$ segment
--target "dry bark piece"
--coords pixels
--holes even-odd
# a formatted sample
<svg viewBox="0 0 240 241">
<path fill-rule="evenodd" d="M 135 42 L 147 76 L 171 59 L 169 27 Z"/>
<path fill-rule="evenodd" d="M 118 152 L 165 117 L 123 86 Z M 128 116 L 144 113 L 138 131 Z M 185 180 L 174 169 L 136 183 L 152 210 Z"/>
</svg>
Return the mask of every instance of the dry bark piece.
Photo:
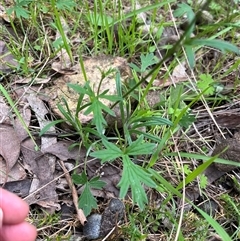
<svg viewBox="0 0 240 241">
<path fill-rule="evenodd" d="M 240 126 L 240 113 L 233 113 L 229 112 L 231 113 L 224 113 L 220 114 L 220 113 L 216 115 L 216 120 L 219 126 L 220 125 L 222 127 L 232 128 L 236 129 L 234 128 L 239 128 Z"/>
<path fill-rule="evenodd" d="M 218 157 L 228 160 L 231 160 L 236 162 L 240 162 L 240 132 L 236 132 L 233 138 L 223 139 L 219 139 L 217 144 L 212 154 L 213 156 L 221 152 L 227 147 L 229 148 L 223 153 Z M 236 166 L 218 163 L 214 163 L 214 164 L 217 168 L 220 171 L 227 172 L 231 171 L 236 168 L 238 168 Z"/>
</svg>

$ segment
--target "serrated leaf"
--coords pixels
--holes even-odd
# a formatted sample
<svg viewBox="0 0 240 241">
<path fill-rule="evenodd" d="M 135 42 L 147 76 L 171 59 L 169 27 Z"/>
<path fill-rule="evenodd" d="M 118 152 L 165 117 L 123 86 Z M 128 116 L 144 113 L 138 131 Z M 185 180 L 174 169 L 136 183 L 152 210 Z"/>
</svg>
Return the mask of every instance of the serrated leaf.
<svg viewBox="0 0 240 241">
<path fill-rule="evenodd" d="M 118 185 L 120 188 L 120 198 L 122 198 L 126 195 L 129 188 L 131 189 L 133 202 L 138 204 L 140 208 L 140 209 L 144 210 L 144 205 L 148 202 L 146 194 L 142 184 L 144 184 L 150 187 L 156 187 L 156 186 L 155 182 L 151 179 L 151 174 L 147 173 L 144 169 L 139 166 L 138 166 L 133 163 L 132 162 L 127 155 L 123 155 L 123 170 L 122 177 Z"/>
<path fill-rule="evenodd" d="M 117 153 L 121 154 L 122 152 L 116 145 L 112 143 L 107 141 L 108 140 L 103 139 L 102 142 L 105 147 L 110 150 L 113 150 Z"/>
<path fill-rule="evenodd" d="M 94 207 L 95 209 L 97 208 L 97 204 L 96 200 L 92 194 L 90 190 L 90 186 L 89 183 L 86 183 L 84 187 L 84 189 L 82 193 L 79 198 L 78 203 L 78 207 L 82 209 L 86 217 L 87 216 L 91 213 L 91 211 Z"/>
<path fill-rule="evenodd" d="M 134 70 L 139 73 L 141 73 L 141 69 L 136 65 L 134 63 L 130 63 L 129 66 Z"/>
<path fill-rule="evenodd" d="M 153 53 L 149 53 L 145 55 L 143 54 L 142 53 L 140 57 L 141 59 L 141 71 L 142 73 L 146 71 L 148 67 L 152 66 L 153 65 L 157 63 L 155 62 L 157 62 Z"/>
<path fill-rule="evenodd" d="M 114 111 L 107 106 L 105 105 L 101 102 L 99 102 L 99 106 L 101 109 L 102 110 L 113 116 L 116 116 Z"/>
<path fill-rule="evenodd" d="M 208 183 L 208 177 L 207 179 L 206 175 L 202 174 L 200 176 L 200 186 L 203 190 L 204 189 L 207 187 Z"/>
<path fill-rule="evenodd" d="M 56 3 L 56 7 L 60 10 L 72 10 L 76 5 L 75 1 L 71 0 L 57 0 Z"/>
<path fill-rule="evenodd" d="M 100 180 L 99 181 L 100 177 L 96 177 L 92 178 L 89 182 L 90 187 L 93 188 L 98 189 L 102 189 L 106 184 L 106 182 Z"/>
<path fill-rule="evenodd" d="M 195 15 L 192 9 L 188 4 L 184 3 L 181 3 L 177 5 L 178 7 L 173 13 L 174 17 L 182 17 L 185 13 L 187 16 L 187 18 L 190 23 L 193 19 L 194 19 Z"/>
<path fill-rule="evenodd" d="M 80 94 L 88 94 L 89 95 L 90 94 L 88 90 L 84 87 L 81 86 L 77 84 L 73 84 L 69 83 L 66 85 L 71 88 L 76 92 Z"/>
<path fill-rule="evenodd" d="M 75 184 L 81 184 L 83 185 L 87 183 L 88 181 L 87 177 L 85 172 L 83 172 L 79 175 L 80 174 L 72 174 L 72 179 Z"/>
<path fill-rule="evenodd" d="M 98 132 L 101 134 L 103 133 L 104 129 L 107 124 L 106 121 L 103 116 L 101 107 L 101 103 L 96 98 L 92 103 L 87 109 L 84 113 L 86 115 L 92 112 L 93 113 L 93 117 L 92 122 L 96 127 Z"/>
<path fill-rule="evenodd" d="M 103 139 L 102 141 L 104 145 L 106 148 L 105 150 L 101 150 L 90 153 L 90 156 L 98 158 L 102 160 L 102 162 L 104 162 L 114 160 L 122 155 L 122 151 L 114 144 L 107 141 Z"/>
<path fill-rule="evenodd" d="M 185 113 L 179 122 L 180 125 L 186 128 L 187 128 L 196 120 L 195 116 L 189 113 L 186 113 L 186 115 Z"/>
<path fill-rule="evenodd" d="M 132 155 L 140 155 L 151 154 L 154 149 L 157 146 L 153 143 L 143 143 L 143 135 L 141 135 L 136 141 L 132 142 L 132 144 L 126 148 L 125 154 Z"/>
<path fill-rule="evenodd" d="M 96 151 L 90 154 L 91 157 L 95 157 L 101 159 L 103 164 L 105 162 L 108 161 L 112 161 L 119 157 L 119 153 L 118 155 L 115 151 L 111 150 L 98 150 L 100 151 Z"/>
<path fill-rule="evenodd" d="M 214 80 L 213 80 L 211 75 L 209 74 L 202 74 L 198 77 L 201 79 L 197 83 L 198 88 L 202 91 L 204 91 L 204 94 L 207 95 L 212 95 L 214 94 L 214 90 L 215 90 L 213 86 L 212 85 L 214 82 Z"/>
</svg>

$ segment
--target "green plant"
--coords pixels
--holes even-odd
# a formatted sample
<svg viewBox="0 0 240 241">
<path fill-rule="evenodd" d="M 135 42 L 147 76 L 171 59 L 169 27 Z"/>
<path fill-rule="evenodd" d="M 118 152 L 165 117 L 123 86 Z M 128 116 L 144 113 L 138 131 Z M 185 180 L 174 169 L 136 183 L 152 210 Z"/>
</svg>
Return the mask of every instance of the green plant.
<svg viewBox="0 0 240 241">
<path fill-rule="evenodd" d="M 86 105 L 83 107 L 87 107 L 83 114 L 87 115 L 93 112 L 93 118 L 92 122 L 96 127 L 96 128 L 100 135 L 104 133 L 104 130 L 107 124 L 106 121 L 103 116 L 103 112 L 105 112 L 115 117 L 115 113 L 107 106 L 100 100 L 102 99 L 106 99 L 110 101 L 117 101 L 121 99 L 121 98 L 115 95 L 107 95 L 108 90 L 105 91 L 101 93 L 95 93 L 91 88 L 88 81 L 87 83 L 86 81 L 85 88 L 78 85 L 69 84 L 69 88 L 70 87 L 76 91 L 76 92 L 81 94 L 86 95 L 90 98 L 90 102 Z M 78 112 L 81 108 L 78 109 L 76 114 L 78 114 Z M 106 78 L 105 77 L 104 75 L 102 79 Z"/>
<path fill-rule="evenodd" d="M 204 94 L 207 95 L 212 95 L 214 94 L 214 90 L 215 90 L 213 86 L 214 82 L 214 81 L 211 76 L 212 75 L 206 74 L 202 74 L 200 75 L 199 76 L 200 80 L 197 83 L 198 88 L 202 91 L 204 91 Z"/>
<path fill-rule="evenodd" d="M 25 122 L 17 108 L 15 103 L 14 103 L 12 99 L 5 88 L 4 88 L 1 83 L 0 86 L 0 93 L 1 91 L 3 95 L 7 100 L 10 106 L 11 106 L 17 117 L 20 121 L 24 128 L 24 129 L 27 133 L 35 145 L 35 149 L 36 151 L 40 149 L 39 148 L 33 136 L 27 126 Z"/>
<path fill-rule="evenodd" d="M 71 47 L 69 43 L 68 36 L 67 38 L 65 31 L 64 33 L 64 28 L 60 17 L 59 10 L 68 9 L 68 10 L 72 10 L 75 5 L 76 5 L 74 1 L 70 0 L 65 1 L 61 0 L 55 1 L 56 0 L 51 0 L 51 6 L 53 9 L 55 20 L 55 22 L 57 29 L 59 32 L 61 36 L 60 42 L 62 42 L 61 48 L 65 47 L 64 48 L 66 51 L 72 63 L 74 62 L 72 52 Z"/>
<path fill-rule="evenodd" d="M 22 17 L 27 19 L 28 17 L 29 19 L 29 11 L 26 9 L 33 0 L 15 0 L 15 2 L 14 6 L 8 9 L 7 12 L 10 16 L 13 12 L 15 12 L 17 17 L 20 18 Z"/>
<path fill-rule="evenodd" d="M 75 184 L 84 186 L 83 187 L 83 190 L 78 202 L 79 206 L 84 212 L 85 215 L 88 216 L 93 208 L 97 209 L 97 204 L 96 200 L 92 194 L 91 192 L 91 188 L 98 189 L 102 189 L 106 183 L 100 180 L 99 181 L 100 177 L 95 177 L 90 180 L 89 181 L 85 172 L 81 172 L 83 173 L 81 175 L 75 174 L 72 175 L 72 178 Z"/>
<path fill-rule="evenodd" d="M 157 60 L 153 53 L 147 53 L 146 55 L 142 54 L 141 54 L 140 58 L 141 60 L 141 64 L 140 68 L 135 64 L 134 63 L 130 63 L 129 65 L 132 69 L 138 73 L 142 74 L 147 70 L 148 70 L 149 67 L 151 67 L 157 63 Z"/>
<path fill-rule="evenodd" d="M 33 1 L 15 0 L 8 13 L 15 13 L 16 19 L 11 19 L 11 26 L 17 37 L 9 36 L 8 46 L 18 62 L 15 75 L 36 77 L 49 75 L 51 64 L 62 50 L 66 51 L 72 61 L 87 55 L 107 53 L 112 55 L 129 57 L 133 74 L 130 87 L 121 86 L 119 73 L 116 74 L 117 94 L 109 97 L 108 92 L 95 91 L 90 86 L 86 76 L 86 86 L 67 85 L 79 94 L 76 113 L 72 113 L 65 98 L 58 106 L 64 119 L 54 121 L 41 131 L 40 136 L 52 125 L 65 122 L 71 125 L 81 140 L 73 145 L 84 145 L 88 150 L 87 154 L 101 158 L 102 162 L 117 160 L 123 170 L 119 185 L 122 198 L 128 191 L 132 192 L 134 203 L 138 204 L 143 211 L 131 206 L 127 211 L 130 226 L 123 229 L 132 240 L 145 240 L 148 234 L 158 232 L 170 240 L 181 240 L 194 238 L 195 241 L 201 233 L 204 239 L 208 234 L 210 224 L 224 240 L 237 239 L 237 230 L 230 238 L 225 231 L 225 226 L 221 226 L 211 217 L 201 210 L 199 212 L 202 217 L 195 213 L 193 222 L 196 227 L 193 232 L 184 232 L 189 231 L 181 220 L 181 212 L 175 204 L 176 197 L 183 198 L 182 190 L 197 178 L 202 189 L 206 187 L 206 177 L 201 173 L 214 161 L 225 163 L 228 161 L 213 157 L 190 153 L 189 149 L 182 151 L 181 140 L 181 133 L 191 140 L 188 130 L 192 130 L 191 125 L 199 117 L 191 112 L 197 105 L 199 109 L 204 102 L 204 108 L 201 113 L 223 103 L 230 102 L 238 97 L 238 75 L 234 75 L 234 97 L 228 94 L 224 96 L 217 91 L 220 81 L 228 79 L 238 69 L 239 61 L 228 54 L 222 55 L 212 69 L 197 61 L 205 54 L 206 46 L 226 52 L 240 53 L 233 43 L 238 43 L 239 11 L 224 2 L 208 1 L 210 11 L 214 13 L 215 24 L 196 25 L 195 20 L 204 8 L 191 0 L 187 1 L 188 5 L 181 2 L 173 14 L 180 19 L 183 15 L 187 16 L 188 27 L 176 44 L 170 46 L 164 59 L 157 62 L 153 53 L 158 46 L 158 40 L 163 37 L 163 29 L 175 25 L 168 15 L 170 3 L 178 4 L 174 0 L 158 1 L 139 8 L 123 14 L 122 9 L 125 5 L 126 1 L 92 1 L 59 0 L 45 1 Z M 155 89 L 152 84 L 156 78 L 166 79 L 175 67 L 178 61 L 182 62 L 186 58 L 192 68 L 188 82 L 179 85 L 178 78 L 173 85 L 167 88 L 160 86 L 160 102 L 151 108 L 146 97 L 150 90 Z M 92 188 L 102 188 L 104 184 L 98 177 L 87 178 L 87 165 L 80 175 L 73 174 L 72 178 L 76 184 L 82 185 L 83 192 L 79 199 L 79 205 L 87 215 L 97 204 L 91 192 Z M 113 130 L 114 136 L 109 137 L 105 117 L 113 114 L 113 110 L 103 103 L 107 98 L 115 106 L 119 106 L 123 128 Z M 152 25 L 159 28 L 154 39 L 146 39 L 138 28 L 143 23 L 136 18 L 139 13 L 147 13 Z M 154 210 L 152 201 L 147 206 L 146 189 L 151 195 L 151 188 L 165 198 L 159 203 L 161 207 Z M 172 223 L 172 229 L 157 230 L 163 214 Z M 91 123 L 83 126 L 78 117 L 80 111 L 87 115 L 91 113 L 94 117 Z M 232 213 L 238 209 L 237 200 L 226 200 L 224 209 Z M 195 170 L 190 170 L 190 166 L 180 166 L 191 159 L 203 161 Z M 69 33 L 65 32 L 64 20 L 69 26 Z M 168 61 L 166 72 L 162 65 L 166 59 Z M 17 108 L 14 103 L 9 102 L 17 115 Z M 166 210 L 171 205 L 171 212 L 165 211 L 161 214 L 159 210 Z M 138 101 L 134 105 L 130 102 L 131 97 Z M 179 50 L 181 45 L 185 51 L 186 56 Z M 203 145 L 205 154 L 210 147 Z M 55 37 L 56 32 L 61 35 L 57 40 Z M 11 95 L 2 91 L 6 98 Z M 141 158 L 142 165 L 135 161 Z M 102 73 L 102 79 L 109 73 Z M 80 60 L 83 73 L 85 68 Z M 134 6 L 136 1 L 128 2 Z M 171 149 L 180 150 L 173 153 Z M 174 55 L 174 61 L 169 60 Z M 64 239 L 59 236 L 56 240 Z M 42 225 L 48 225 L 47 221 Z M 1 32 L 2 37 L 6 34 Z M 236 166 L 240 164 L 233 162 Z M 184 213 L 184 217 L 189 217 Z"/>
<path fill-rule="evenodd" d="M 90 154 L 90 156 L 98 158 L 102 160 L 102 163 L 109 161 L 113 161 L 118 158 L 122 161 L 123 165 L 123 171 L 121 179 L 118 185 L 120 188 L 120 195 L 119 193 L 120 198 L 124 198 L 128 191 L 130 186 L 133 202 L 138 204 L 141 209 L 144 209 L 144 205 L 148 202 L 146 194 L 142 184 L 144 184 L 149 187 L 155 188 L 156 186 L 155 182 L 152 180 L 151 175 L 148 170 L 141 167 L 135 164 L 130 156 L 145 155 L 152 154 L 156 144 L 151 143 L 147 143 L 143 141 L 143 136 L 140 136 L 139 139 L 133 142 L 127 146 L 123 146 L 122 148 L 117 147 L 116 145 L 102 138 L 102 142 L 105 148 L 104 150 L 96 151 Z"/>
<path fill-rule="evenodd" d="M 185 36 L 186 38 L 183 42 L 183 46 L 190 66 L 192 69 L 195 65 L 195 53 L 197 49 L 203 47 L 203 46 L 207 46 L 221 50 L 223 52 L 230 51 L 234 53 L 239 54 L 240 52 L 239 48 L 233 44 L 229 43 L 229 42 L 218 39 L 205 39 L 191 38 L 191 33 L 192 35 L 195 26 L 196 16 L 192 9 L 189 5 L 185 3 L 182 3 L 178 5 L 178 7 L 174 12 L 174 16 L 177 17 L 181 17 L 185 14 L 186 14 L 189 24 L 189 26 L 185 32 Z M 205 5 L 210 1 L 207 1 L 207 2 Z"/>
</svg>

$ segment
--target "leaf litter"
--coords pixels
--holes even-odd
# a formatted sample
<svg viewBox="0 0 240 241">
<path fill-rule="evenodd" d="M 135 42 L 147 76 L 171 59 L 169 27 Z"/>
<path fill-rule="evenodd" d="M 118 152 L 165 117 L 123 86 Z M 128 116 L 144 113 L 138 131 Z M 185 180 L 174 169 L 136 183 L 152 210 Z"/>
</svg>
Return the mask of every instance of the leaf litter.
<svg viewBox="0 0 240 241">
<path fill-rule="evenodd" d="M 14 145 L 9 147 L 0 147 L 0 153 L 4 159 L 2 163 L 9 163 L 12 170 L 17 165 L 17 161 L 21 162 L 25 169 L 31 174 L 33 179 L 31 188 L 27 182 L 22 187 L 30 187 L 21 190 L 21 186 L 16 189 L 16 182 L 20 183 L 29 180 L 23 175 L 10 187 L 11 182 L 6 182 L 6 187 L 15 192 L 19 189 L 22 196 L 31 204 L 38 204 L 52 211 L 59 209 L 59 200 L 57 190 L 58 186 L 56 182 L 62 174 L 56 175 L 56 157 L 65 162 L 65 165 L 72 162 L 75 167 L 75 160 L 78 160 L 80 167 L 80 172 L 83 172 L 82 164 L 86 154 L 86 150 L 77 148 L 69 149 L 73 142 L 66 139 L 63 141 L 58 141 L 58 134 L 55 129 L 51 129 L 52 136 L 45 135 L 41 137 L 34 135 L 34 138 L 42 149 L 36 151 L 34 144 L 27 136 L 17 118 L 15 117 L 14 123 L 11 127 L 11 121 L 6 130 L 2 129 L 3 133 L 10 129 L 9 133 L 13 134 L 11 138 L 16 136 L 19 141 L 18 151 L 21 147 L 21 152 L 15 153 L 15 157 L 11 160 L 4 153 L 8 150 L 12 153 Z M 87 162 L 88 174 L 90 178 L 97 174 L 107 183 L 103 191 L 93 190 L 94 196 L 104 198 L 112 196 L 118 197 L 119 191 L 117 187 L 121 176 L 121 169 L 114 165 L 108 164 L 102 165 L 99 160 L 95 160 Z M 36 127 L 40 130 L 50 121 L 46 117 L 51 113 L 49 109 L 44 107 L 45 103 L 37 90 L 34 94 L 25 92 L 23 102 L 26 106 L 25 111 L 26 115 L 21 111 L 24 120 L 29 128 Z M 65 50 L 58 55 L 59 61 L 52 64 L 52 69 L 59 73 L 63 74 L 63 76 L 54 80 L 52 92 L 57 99 L 58 103 L 63 95 L 56 95 L 56 92 L 69 82 L 79 83 L 78 80 L 82 70 L 79 69 L 79 63 L 73 66 Z M 179 64 L 173 71 L 174 83 L 184 81 L 187 77 L 186 68 Z M 224 173 L 217 172 L 213 165 L 208 173 L 206 170 L 206 175 L 212 178 L 210 182 L 214 181 L 213 177 L 215 173 L 223 175 Z M 9 60 L 5 58 L 3 68 L 6 73 L 11 70 L 5 67 L 10 65 L 13 58 L 10 54 Z M 84 66 L 88 66 L 92 61 L 96 66 L 102 65 L 98 62 L 95 62 L 96 58 L 90 58 L 84 61 Z M 49 78 L 34 82 L 34 84 L 43 84 L 51 82 Z M 9 114 L 9 108 L 2 116 L 10 121 Z M 227 126 L 226 122 L 231 122 L 231 115 L 224 120 L 224 125 Z M 2 43 L 2 51 L 8 53 L 5 43 Z M 22 80 L 14 82 L 25 83 L 31 82 L 31 79 Z M 171 86 L 172 83 L 170 78 L 164 86 Z M 76 107 L 76 97 L 73 104 L 73 114 Z M 57 102 L 50 104 L 50 108 L 54 109 Z M 67 92 L 66 96 L 72 97 L 73 92 Z M 67 75 L 75 75 L 75 80 Z M 196 197 L 194 192 L 191 199 L 195 199 Z M 64 31 L 67 35 L 68 29 L 67 26 Z M 10 135 L 4 142 L 10 141 Z M 158 98 L 152 106 L 159 102 Z M 4 103 L 2 110 L 7 107 Z M 100 71 L 96 75 L 99 79 Z M 63 85 L 58 84 L 63 80 Z M 65 192 L 70 191 L 66 187 Z M 81 188 L 77 191 L 81 194 Z M 59 37 L 56 34 L 56 39 Z M 116 85 L 111 88 L 116 88 Z M 86 123 L 89 121 L 87 118 Z"/>
</svg>

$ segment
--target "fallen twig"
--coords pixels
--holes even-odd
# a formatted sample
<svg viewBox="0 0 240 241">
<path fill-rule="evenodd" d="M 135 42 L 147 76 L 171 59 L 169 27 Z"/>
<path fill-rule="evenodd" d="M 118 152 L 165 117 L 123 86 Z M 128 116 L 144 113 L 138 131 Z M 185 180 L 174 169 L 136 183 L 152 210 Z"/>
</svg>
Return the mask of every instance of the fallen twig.
<svg viewBox="0 0 240 241">
<path fill-rule="evenodd" d="M 67 181 L 72 193 L 73 201 L 75 208 L 77 212 L 77 216 L 79 220 L 83 226 L 86 224 L 87 220 L 83 212 L 83 210 L 78 208 L 78 196 L 77 191 L 72 181 L 71 176 L 70 176 L 68 171 L 65 166 L 63 161 L 61 160 L 59 160 L 61 166 L 63 170 Z"/>
</svg>

